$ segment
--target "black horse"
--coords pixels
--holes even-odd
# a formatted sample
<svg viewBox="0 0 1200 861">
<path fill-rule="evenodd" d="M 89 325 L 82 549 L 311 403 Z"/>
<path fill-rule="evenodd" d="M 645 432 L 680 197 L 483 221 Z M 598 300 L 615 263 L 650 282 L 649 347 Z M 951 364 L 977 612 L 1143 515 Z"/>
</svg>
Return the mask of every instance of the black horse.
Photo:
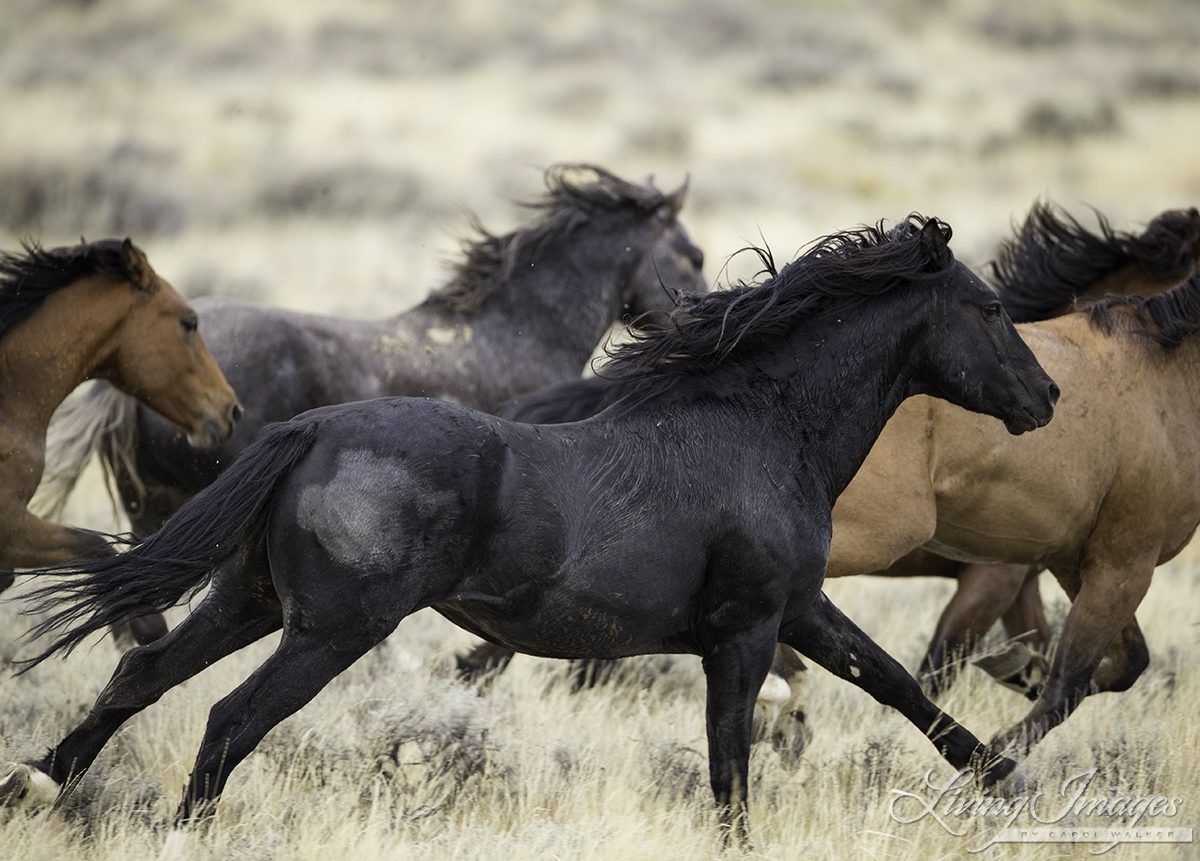
<svg viewBox="0 0 1200 861">
<path fill-rule="evenodd" d="M 826 237 L 768 282 L 703 297 L 677 312 L 670 327 L 645 332 L 617 350 L 608 372 L 634 384 L 628 401 L 587 421 L 563 425 L 525 425 L 433 400 L 394 398 L 323 408 L 267 429 L 215 483 L 187 504 L 152 538 L 120 557 L 72 566 L 65 580 L 35 592 L 35 612 L 55 611 L 36 631 L 60 634 L 32 663 L 69 650 L 110 622 L 168 607 L 212 581 L 197 608 L 166 638 L 128 652 L 86 719 L 38 763 L 15 766 L 0 780 L 0 797 L 27 799 L 80 777 L 122 722 L 222 656 L 282 627 L 281 644 L 245 683 L 214 706 L 178 816 L 185 822 L 218 797 L 229 775 L 265 735 L 417 610 L 429 606 L 476 634 L 532 655 L 607 658 L 661 652 L 700 654 L 705 672 L 711 783 L 727 830 L 744 839 L 752 708 L 779 640 L 905 714 L 955 768 L 982 767 L 990 784 L 1014 768 L 928 700 L 912 677 L 834 606 L 821 591 L 831 531 L 831 508 L 901 400 L 920 392 L 1001 418 L 1014 435 L 1048 423 L 1058 394 L 990 290 L 948 250 L 949 227 L 912 215 L 888 232 L 877 226 Z"/>
<path fill-rule="evenodd" d="M 1099 228 L 1093 232 L 1055 204 L 1037 200 L 1014 235 L 1000 244 L 991 274 L 1006 312 L 1015 323 L 1044 321 L 1073 311 L 1078 300 L 1115 294 L 1153 297 L 1188 279 L 1200 268 L 1200 213 L 1196 209 L 1163 211 L 1138 234 L 1115 230 L 1101 212 L 1095 213 Z M 969 563 L 947 559 L 923 549 L 908 554 L 883 573 L 888 576 L 934 576 L 958 579 L 958 592 L 943 612 L 917 674 L 935 698 L 949 687 L 964 662 L 961 658 L 1001 616 L 1014 645 L 1008 652 L 987 660 L 988 671 L 1035 699 L 1040 689 L 1041 670 L 1030 685 L 1026 661 L 1038 657 L 1025 644 L 1044 650 L 1051 640 L 1036 581 L 1040 566 Z M 624 398 L 627 384 L 607 378 L 602 369 L 597 377 L 565 381 L 519 397 L 505 405 L 498 414 L 517 422 L 552 424 L 584 420 Z M 515 653 L 498 644 L 484 642 L 456 658 L 459 677 L 470 684 L 488 680 L 505 669 Z M 571 678 L 575 689 L 609 677 L 614 663 L 605 661 L 572 661 Z M 776 658 L 779 666 L 800 666 L 783 646 Z M 766 273 L 773 274 L 773 261 L 763 259 Z"/>
</svg>

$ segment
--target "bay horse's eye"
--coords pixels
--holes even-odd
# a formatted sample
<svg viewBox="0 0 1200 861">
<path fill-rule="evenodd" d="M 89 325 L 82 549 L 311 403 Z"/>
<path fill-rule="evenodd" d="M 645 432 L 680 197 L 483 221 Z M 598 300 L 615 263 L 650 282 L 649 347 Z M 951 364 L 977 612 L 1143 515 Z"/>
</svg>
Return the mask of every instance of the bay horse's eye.
<svg viewBox="0 0 1200 861">
<path fill-rule="evenodd" d="M 198 319 L 194 314 L 185 317 L 180 320 L 181 327 L 183 328 L 184 332 L 189 334 L 198 330 Z"/>
<path fill-rule="evenodd" d="M 995 302 L 987 305 L 983 306 L 982 311 L 984 318 L 990 321 L 994 321 L 1000 318 L 1002 309 L 1000 303 Z"/>
</svg>

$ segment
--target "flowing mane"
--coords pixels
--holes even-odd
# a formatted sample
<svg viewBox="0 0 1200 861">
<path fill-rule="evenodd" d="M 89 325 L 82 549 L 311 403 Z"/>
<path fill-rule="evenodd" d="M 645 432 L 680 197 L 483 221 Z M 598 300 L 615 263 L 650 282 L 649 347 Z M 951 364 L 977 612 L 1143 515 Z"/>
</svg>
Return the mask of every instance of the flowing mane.
<svg viewBox="0 0 1200 861">
<path fill-rule="evenodd" d="M 1168 350 L 1179 348 L 1186 338 L 1200 330 L 1200 274 L 1196 274 L 1180 285 L 1167 292 L 1150 297 L 1114 295 L 1094 302 L 1085 309 L 1091 325 L 1109 334 L 1120 331 L 1146 338 Z"/>
<path fill-rule="evenodd" d="M 83 278 L 100 275 L 122 280 L 131 279 L 122 258 L 120 240 L 109 239 L 47 250 L 34 241 L 22 242 L 23 254 L 0 252 L 0 341 L 13 329 L 35 312 L 49 295 Z"/>
<path fill-rule="evenodd" d="M 764 280 L 693 298 L 675 311 L 665 328 L 632 331 L 633 339 L 610 350 L 610 361 L 598 372 L 608 379 L 621 382 L 624 394 L 649 395 L 667 386 L 674 379 L 707 373 L 741 355 L 747 354 L 789 331 L 802 321 L 845 312 L 868 298 L 881 295 L 905 283 L 938 279 L 955 264 L 952 255 L 940 265 L 932 263 L 920 241 L 920 231 L 927 221 L 937 222 L 948 241 L 950 226 L 914 213 L 888 230 L 883 223 L 816 239 L 798 258 L 777 273 L 769 251 L 755 248 L 764 264 Z"/>
<path fill-rule="evenodd" d="M 1015 323 L 1048 319 L 1073 306 L 1075 299 L 1093 287 L 1097 282 L 1131 265 L 1138 265 L 1149 278 L 1164 284 L 1178 283 L 1188 277 L 1200 262 L 1200 216 L 1196 209 L 1165 211 L 1151 221 L 1140 235 L 1114 230 L 1104 215 L 1096 211 L 1098 234 L 1082 226 L 1079 221 L 1051 202 L 1036 201 L 1015 237 L 1004 242 L 992 267 L 992 275 L 1007 311 Z"/>
<path fill-rule="evenodd" d="M 474 215 L 470 216 L 470 227 L 473 235 L 462 243 L 463 260 L 455 265 L 450 281 L 430 295 L 426 301 L 455 313 L 467 313 L 477 310 L 508 281 L 514 271 L 531 258 L 536 257 L 547 244 L 560 240 L 594 217 L 605 214 L 645 217 L 665 206 L 674 206 L 672 199 L 648 182 L 642 185 L 631 183 L 602 168 L 587 164 L 558 164 L 547 169 L 543 177 L 547 190 L 543 197 L 520 204 L 539 215 L 535 223 L 503 235 L 491 234 Z"/>
</svg>

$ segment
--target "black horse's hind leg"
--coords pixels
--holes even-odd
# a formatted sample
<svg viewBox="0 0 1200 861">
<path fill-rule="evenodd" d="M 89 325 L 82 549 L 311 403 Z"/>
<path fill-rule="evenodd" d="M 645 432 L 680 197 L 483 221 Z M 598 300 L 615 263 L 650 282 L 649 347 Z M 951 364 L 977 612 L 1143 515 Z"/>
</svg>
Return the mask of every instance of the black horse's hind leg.
<svg viewBox="0 0 1200 861">
<path fill-rule="evenodd" d="M 720 809 L 721 825 L 727 839 L 742 845 L 748 844 L 748 790 L 749 758 L 756 698 L 772 664 L 778 629 L 777 619 L 748 630 L 736 632 L 717 641 L 702 658 L 707 688 L 707 730 L 711 787 Z"/>
<path fill-rule="evenodd" d="M 1014 762 L 1002 758 L 990 763 L 987 748 L 972 734 L 939 709 L 926 697 L 917 681 L 895 660 L 849 619 L 821 592 L 800 618 L 786 622 L 780 630 L 781 639 L 834 674 L 860 687 L 878 701 L 899 711 L 924 733 L 955 768 L 986 765 L 989 770 L 984 780 L 989 784 L 1004 777 L 1016 766 Z"/>
<path fill-rule="evenodd" d="M 216 661 L 279 628 L 281 621 L 279 606 L 272 592 L 264 593 L 242 576 L 235 575 L 230 582 L 218 582 L 191 614 L 173 632 L 151 644 L 133 649 L 123 656 L 114 675 L 83 722 L 60 742 L 37 766 L 61 784 L 85 772 L 111 736 L 125 721 L 160 698 L 166 691 L 188 679 Z"/>
<path fill-rule="evenodd" d="M 305 618 L 306 629 L 286 628 L 277 650 L 241 685 L 212 708 L 204 736 L 176 821 L 187 822 L 212 810 L 212 803 L 219 797 L 230 774 L 273 727 L 305 705 L 334 678 L 381 641 L 393 630 L 399 619 L 389 626 L 368 625 L 361 619 Z"/>
</svg>

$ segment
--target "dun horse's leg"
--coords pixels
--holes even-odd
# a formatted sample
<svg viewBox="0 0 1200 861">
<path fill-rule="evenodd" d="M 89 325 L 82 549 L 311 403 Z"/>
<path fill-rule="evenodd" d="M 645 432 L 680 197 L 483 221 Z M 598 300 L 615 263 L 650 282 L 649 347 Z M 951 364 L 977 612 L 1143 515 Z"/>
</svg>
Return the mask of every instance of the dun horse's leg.
<svg viewBox="0 0 1200 861">
<path fill-rule="evenodd" d="M 748 843 L 748 777 L 753 718 L 756 698 L 772 664 L 779 623 L 774 619 L 754 628 L 729 634 L 719 639 L 703 658 L 707 690 L 707 730 L 711 787 L 720 810 L 721 824 L 726 841 L 732 840 L 743 846 Z"/>
<path fill-rule="evenodd" d="M 1017 597 L 1026 578 L 1027 565 L 962 564 L 959 571 L 956 592 L 941 614 L 930 644 L 918 672 L 930 695 L 935 697 L 947 691 L 957 677 L 963 658 L 970 653 Z"/>
<path fill-rule="evenodd" d="M 1020 590 L 1011 606 L 1004 612 L 1001 618 L 1007 635 L 1011 638 L 1024 638 L 1024 642 L 1032 648 L 1044 654 L 1047 650 L 1050 640 L 1050 632 L 1040 591 L 1039 580 L 1042 569 L 1040 566 L 1029 566 L 1026 571 L 1026 576 Z"/>
<path fill-rule="evenodd" d="M 781 639 L 836 675 L 860 687 L 880 702 L 898 710 L 929 738 L 951 765 L 956 767 L 985 766 L 989 769 L 984 779 L 989 784 L 1007 775 L 1016 766 L 1012 761 L 1002 758 L 993 759 L 988 749 L 972 734 L 939 709 L 925 696 L 916 680 L 895 660 L 849 619 L 821 592 L 801 617 L 785 623 L 781 630 Z"/>
<path fill-rule="evenodd" d="M 221 658 L 277 629 L 281 621 L 278 603 L 252 599 L 250 594 L 261 590 L 248 588 L 245 580 L 240 579 L 224 588 L 215 586 L 198 606 L 175 630 L 155 643 L 126 652 L 112 678 L 85 719 L 40 761 L 33 765 L 60 785 L 79 777 L 87 770 L 114 732 L 128 719 L 157 700 L 169 689 L 191 677 Z"/>
<path fill-rule="evenodd" d="M 359 620 L 339 620 L 335 626 L 330 619 L 306 618 L 307 629 L 286 628 L 277 650 L 237 689 L 213 706 L 196 761 L 177 815 L 177 822 L 186 822 L 211 811 L 231 772 L 258 744 L 270 729 L 305 705 L 334 678 L 386 637 L 400 620 L 383 630 L 379 625 L 366 626 Z"/>
<path fill-rule="evenodd" d="M 1121 631 L 1120 635 L 1114 639 L 1092 678 L 1096 692 L 1122 692 L 1132 686 L 1149 665 L 1150 658 L 1148 648 L 1136 619 Z"/>
<path fill-rule="evenodd" d="M 1060 578 L 1069 595 L 1078 587 L 1041 696 L 1023 720 L 995 737 L 992 743 L 997 749 L 1011 747 L 1022 756 L 1047 733 L 1067 718 L 1084 698 L 1093 691 L 1093 679 L 1101 662 L 1117 635 L 1135 623 L 1134 614 L 1150 583 L 1156 557 L 1149 556 L 1128 565 L 1117 565 L 1108 560 L 1093 563 L 1080 572 L 1078 581 L 1073 577 Z M 1098 558 L 1099 553 L 1085 549 L 1085 557 Z"/>
</svg>

